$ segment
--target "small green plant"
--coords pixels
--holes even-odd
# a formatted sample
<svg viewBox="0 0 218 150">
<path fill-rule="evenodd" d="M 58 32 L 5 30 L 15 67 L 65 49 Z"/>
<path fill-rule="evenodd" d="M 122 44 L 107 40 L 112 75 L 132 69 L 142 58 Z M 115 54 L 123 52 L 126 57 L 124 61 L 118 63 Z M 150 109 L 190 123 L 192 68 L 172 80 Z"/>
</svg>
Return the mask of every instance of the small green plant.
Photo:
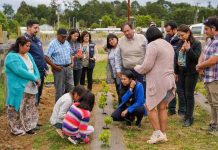
<svg viewBox="0 0 218 150">
<path fill-rule="evenodd" d="M 102 109 L 103 110 L 102 114 L 108 114 L 104 112 L 104 109 L 107 104 L 107 99 L 105 94 L 101 94 L 101 95 L 98 101 L 98 107 Z"/>
<path fill-rule="evenodd" d="M 108 125 L 110 125 L 113 121 L 111 116 L 106 116 L 104 119 L 105 127 L 104 125 L 103 129 L 109 129 Z"/>
<path fill-rule="evenodd" d="M 103 82 L 102 80 L 102 92 L 105 94 L 107 94 L 109 90 L 109 88 L 104 80 Z"/>
<path fill-rule="evenodd" d="M 103 145 L 108 146 L 109 146 L 109 140 L 111 136 L 111 131 L 109 130 L 103 130 L 101 134 L 99 134 L 99 140 L 102 141 Z"/>
</svg>

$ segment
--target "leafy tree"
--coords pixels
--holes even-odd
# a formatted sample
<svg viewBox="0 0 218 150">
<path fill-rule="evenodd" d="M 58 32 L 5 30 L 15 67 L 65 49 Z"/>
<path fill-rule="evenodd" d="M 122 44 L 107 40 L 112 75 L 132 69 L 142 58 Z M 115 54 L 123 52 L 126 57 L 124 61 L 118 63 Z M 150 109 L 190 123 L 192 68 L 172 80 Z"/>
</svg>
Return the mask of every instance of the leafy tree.
<svg viewBox="0 0 218 150">
<path fill-rule="evenodd" d="M 2 26 L 4 31 L 7 31 L 8 29 L 8 25 L 7 18 L 0 10 L 0 23 Z"/>
<path fill-rule="evenodd" d="M 177 9 L 176 9 L 174 13 L 172 15 L 173 19 L 177 22 L 178 25 L 182 24 L 186 24 L 190 25 L 188 24 L 193 24 L 194 20 L 195 12 L 193 9 L 189 9 L 189 10 L 183 8 L 179 9 L 181 8 Z"/>
<path fill-rule="evenodd" d="M 41 18 L 40 21 L 40 25 L 47 24 L 47 19 L 43 18 Z"/>
<path fill-rule="evenodd" d="M 103 129 L 109 129 L 108 125 L 110 125 L 113 121 L 113 120 L 111 116 L 106 116 L 104 119 L 105 127 L 104 125 Z"/>
<path fill-rule="evenodd" d="M 13 11 L 12 5 L 8 4 L 3 4 L 2 8 L 3 6 L 3 12 L 6 16 L 11 17 L 12 17 L 14 13 L 14 9 Z"/>
<path fill-rule="evenodd" d="M 152 21 L 152 17 L 148 15 L 144 16 L 140 15 L 138 15 L 135 17 L 136 25 L 137 26 L 144 27 L 148 27 L 151 21 Z"/>
<path fill-rule="evenodd" d="M 9 20 L 8 22 L 9 30 L 9 34 L 13 33 L 17 34 L 18 32 L 19 23 L 15 20 Z"/>
<path fill-rule="evenodd" d="M 103 27 L 107 27 L 112 25 L 113 23 L 112 18 L 111 20 L 110 16 L 106 15 L 102 17 L 102 21 Z"/>
<path fill-rule="evenodd" d="M 90 28 L 92 29 L 99 28 L 101 26 L 99 24 L 95 23 L 93 23 Z"/>
</svg>

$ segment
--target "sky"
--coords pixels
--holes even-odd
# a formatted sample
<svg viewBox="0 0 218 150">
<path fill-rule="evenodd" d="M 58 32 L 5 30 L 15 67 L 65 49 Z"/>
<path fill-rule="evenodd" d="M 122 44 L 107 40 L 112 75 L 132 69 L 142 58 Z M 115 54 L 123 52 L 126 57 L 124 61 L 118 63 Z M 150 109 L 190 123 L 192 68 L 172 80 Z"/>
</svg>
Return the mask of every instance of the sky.
<svg viewBox="0 0 218 150">
<path fill-rule="evenodd" d="M 208 1 L 211 1 L 211 3 L 213 7 L 217 7 L 218 3 L 218 0 L 166 0 L 174 3 L 177 2 L 177 3 L 181 2 L 184 2 L 189 3 L 193 5 L 196 5 L 198 2 L 200 6 L 208 6 Z M 18 6 L 19 7 L 22 0 L 0 0 L 0 10 L 2 10 L 2 6 L 4 3 L 11 4 L 14 10 L 17 10 Z M 28 5 L 38 6 L 36 5 L 40 4 L 44 4 L 49 5 L 51 1 L 52 0 L 25 0 Z M 146 3 L 146 2 L 150 1 L 153 2 L 158 0 L 137 0 L 141 5 L 145 5 Z M 88 0 L 80 0 L 78 1 L 82 4 L 85 4 Z M 115 1 L 113 0 L 98 0 L 101 1 Z M 61 1 L 63 0 L 58 0 Z M 122 1 L 124 0 L 119 0 Z M 130 0 L 132 1 L 134 0 Z"/>
</svg>

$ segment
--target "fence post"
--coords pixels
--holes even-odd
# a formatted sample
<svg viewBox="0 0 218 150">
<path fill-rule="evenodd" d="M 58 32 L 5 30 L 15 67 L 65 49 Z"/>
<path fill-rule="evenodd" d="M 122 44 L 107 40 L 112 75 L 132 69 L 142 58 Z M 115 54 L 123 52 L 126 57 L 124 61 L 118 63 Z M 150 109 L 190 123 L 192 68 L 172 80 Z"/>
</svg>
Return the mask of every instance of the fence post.
<svg viewBox="0 0 218 150">
<path fill-rule="evenodd" d="M 3 36 L 2 25 L 0 23 L 0 43 L 3 43 Z"/>
</svg>

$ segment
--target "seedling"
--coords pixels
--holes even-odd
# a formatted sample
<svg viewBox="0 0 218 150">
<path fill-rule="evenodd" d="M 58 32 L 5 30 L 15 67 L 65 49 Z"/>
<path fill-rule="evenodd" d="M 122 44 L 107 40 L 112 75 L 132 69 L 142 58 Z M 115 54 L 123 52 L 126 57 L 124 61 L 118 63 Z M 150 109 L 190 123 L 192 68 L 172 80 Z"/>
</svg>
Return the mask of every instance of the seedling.
<svg viewBox="0 0 218 150">
<path fill-rule="evenodd" d="M 104 113 L 104 109 L 107 104 L 107 100 L 105 95 L 103 94 L 102 93 L 98 101 L 98 107 L 102 109 L 102 114 L 107 114 L 105 111 Z"/>
<path fill-rule="evenodd" d="M 101 134 L 99 134 L 99 140 L 102 141 L 103 145 L 105 146 L 109 146 L 109 140 L 111 136 L 111 131 L 109 130 L 103 130 Z"/>
<path fill-rule="evenodd" d="M 112 117 L 108 116 L 104 118 L 105 127 L 104 125 L 103 128 L 104 129 L 109 129 L 108 125 L 110 125 L 111 124 L 113 120 L 112 121 Z"/>
</svg>

